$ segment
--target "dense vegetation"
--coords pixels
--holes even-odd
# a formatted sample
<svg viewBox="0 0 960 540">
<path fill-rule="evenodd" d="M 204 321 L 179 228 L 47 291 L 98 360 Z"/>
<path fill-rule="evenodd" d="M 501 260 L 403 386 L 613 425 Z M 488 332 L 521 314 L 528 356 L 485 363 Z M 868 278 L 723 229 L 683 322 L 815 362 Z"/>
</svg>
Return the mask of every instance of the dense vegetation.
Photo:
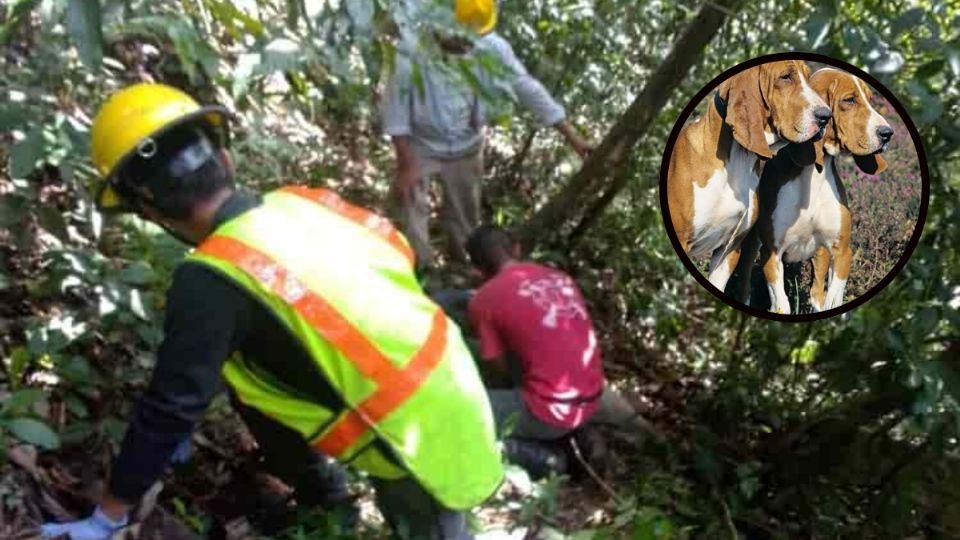
<svg viewBox="0 0 960 540">
<path fill-rule="evenodd" d="M 549 482 L 509 517 L 532 530 L 559 528 L 583 537 L 686 538 L 950 538 L 960 536 L 960 333 L 960 233 L 960 151 L 960 5 L 946 0 L 835 2 L 723 0 L 637 3 L 617 0 L 502 2 L 499 28 L 529 68 L 566 104 L 570 116 L 598 145 L 583 167 L 551 131 L 535 129 L 523 113 L 495 127 L 485 188 L 489 219 L 520 228 L 535 255 L 573 271 L 589 296 L 602 335 L 609 377 L 631 395 L 669 441 L 644 450 L 618 443 L 602 473 L 615 496 Z M 123 430 L 130 400 L 144 384 L 160 334 L 163 292 L 183 247 L 131 217 L 108 222 L 92 210 L 88 154 L 90 116 L 111 90 L 149 78 L 188 89 L 204 101 L 223 102 L 239 114 L 233 151 L 244 185 L 261 190 L 294 180 L 331 187 L 360 203 L 385 209 L 393 167 L 387 141 L 377 132 L 376 97 L 393 54 L 394 22 L 404 22 L 406 3 L 371 0 L 328 2 L 264 0 L 13 0 L 0 7 L 0 333 L 0 438 L 9 461 L 0 465 L 0 536 L 17 535 L 43 510 L 85 510 Z M 835 56 L 870 71 L 903 101 L 921 132 L 931 174 L 931 208 L 919 247 L 902 274 L 874 299 L 843 318 L 811 324 L 781 324 L 750 318 L 717 302 L 685 272 L 663 232 L 656 189 L 666 135 L 690 97 L 719 72 L 756 55 L 785 50 L 809 50 Z M 223 407 L 216 407 L 197 439 L 200 466 L 176 473 L 163 495 L 163 506 L 200 531 L 243 509 L 242 468 L 248 445 Z M 37 483 L 56 493 L 59 505 L 37 495 Z M 37 463 L 20 441 L 43 449 Z M 230 505 L 212 496 L 215 491 L 234 497 Z"/>
</svg>

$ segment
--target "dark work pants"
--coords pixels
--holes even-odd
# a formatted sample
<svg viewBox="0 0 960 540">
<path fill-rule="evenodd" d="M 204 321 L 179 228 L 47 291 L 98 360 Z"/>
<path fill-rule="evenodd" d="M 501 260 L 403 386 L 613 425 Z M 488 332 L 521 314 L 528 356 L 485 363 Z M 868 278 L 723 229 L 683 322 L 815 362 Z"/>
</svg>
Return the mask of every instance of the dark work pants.
<svg viewBox="0 0 960 540">
<path fill-rule="evenodd" d="M 257 441 L 264 459 L 265 471 L 279 478 L 295 489 L 295 496 L 299 504 L 332 510 L 351 504 L 345 468 L 333 459 L 313 450 L 297 432 L 277 422 L 255 409 L 241 403 L 232 395 L 231 403 Z M 464 513 L 445 509 L 413 478 L 394 480 L 372 478 L 378 507 L 397 537 L 412 540 L 468 540 L 474 538 L 467 529 Z"/>
</svg>

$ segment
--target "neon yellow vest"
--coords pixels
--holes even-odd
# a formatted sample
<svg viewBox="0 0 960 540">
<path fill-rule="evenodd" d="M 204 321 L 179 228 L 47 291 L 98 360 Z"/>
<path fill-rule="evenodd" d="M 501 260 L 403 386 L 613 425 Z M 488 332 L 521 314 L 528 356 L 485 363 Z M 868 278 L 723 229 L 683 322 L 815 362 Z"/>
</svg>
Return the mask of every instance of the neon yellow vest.
<svg viewBox="0 0 960 540">
<path fill-rule="evenodd" d="M 422 292 L 413 272 L 413 254 L 405 239 L 384 218 L 345 202 L 330 191 L 291 186 L 265 195 L 263 204 L 223 224 L 190 255 L 190 260 L 211 266 L 265 304 L 303 345 L 348 407 L 337 412 L 290 395 L 237 354 L 227 360 L 222 373 L 241 401 L 297 431 L 318 450 L 379 477 L 396 478 L 411 474 L 444 506 L 462 510 L 479 504 L 494 492 L 504 477 L 490 407 L 476 367 L 456 325 Z M 377 437 L 388 444 L 395 458 L 392 463 L 373 443 Z"/>
</svg>

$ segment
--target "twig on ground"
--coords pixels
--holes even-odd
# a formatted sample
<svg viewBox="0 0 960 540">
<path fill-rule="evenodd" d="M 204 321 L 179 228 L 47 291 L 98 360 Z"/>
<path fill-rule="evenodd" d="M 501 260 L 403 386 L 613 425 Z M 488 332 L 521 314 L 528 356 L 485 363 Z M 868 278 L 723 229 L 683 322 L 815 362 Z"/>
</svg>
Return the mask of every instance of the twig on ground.
<svg viewBox="0 0 960 540">
<path fill-rule="evenodd" d="M 591 477 L 610 497 L 613 501 L 619 505 L 623 505 L 623 501 L 611 487 L 607 484 L 584 458 L 578 445 L 575 439 L 573 437 L 569 441 L 575 457 L 580 463 Z"/>
<path fill-rule="evenodd" d="M 721 506 L 724 514 L 724 520 L 732 539 L 733 540 L 739 540 L 739 535 L 735 526 L 728 506 L 724 500 L 716 492 L 714 494 Z"/>
</svg>

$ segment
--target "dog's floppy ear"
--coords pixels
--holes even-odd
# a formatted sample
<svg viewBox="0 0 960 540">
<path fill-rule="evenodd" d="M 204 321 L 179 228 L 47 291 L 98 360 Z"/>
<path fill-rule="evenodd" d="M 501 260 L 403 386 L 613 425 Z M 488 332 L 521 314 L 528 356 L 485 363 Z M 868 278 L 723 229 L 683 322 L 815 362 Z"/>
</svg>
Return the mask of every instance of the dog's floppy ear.
<svg viewBox="0 0 960 540">
<path fill-rule="evenodd" d="M 727 103 L 725 122 L 731 127 L 734 138 L 741 146 L 765 159 L 770 159 L 774 155 L 770 150 L 764 132 L 764 127 L 768 114 L 768 110 L 761 96 L 759 79 L 761 75 L 760 67 L 753 67 L 739 73 L 721 83 L 718 90 L 721 98 Z"/>
<path fill-rule="evenodd" d="M 854 155 L 854 160 L 859 169 L 865 173 L 875 175 L 879 174 L 885 170 L 887 166 L 886 161 L 878 154 L 871 154 L 862 156 Z"/>
<path fill-rule="evenodd" d="M 832 111 L 837 111 L 836 102 L 835 91 L 839 82 L 834 78 L 829 77 L 829 74 L 817 72 L 817 78 L 812 76 L 808 79 L 811 87 L 828 105 Z M 834 114 L 829 120 L 822 135 L 818 140 L 813 143 L 816 154 L 815 162 L 818 172 L 822 172 L 824 168 L 825 146 L 829 140 L 834 147 L 839 144 L 836 123 L 836 117 Z"/>
</svg>

